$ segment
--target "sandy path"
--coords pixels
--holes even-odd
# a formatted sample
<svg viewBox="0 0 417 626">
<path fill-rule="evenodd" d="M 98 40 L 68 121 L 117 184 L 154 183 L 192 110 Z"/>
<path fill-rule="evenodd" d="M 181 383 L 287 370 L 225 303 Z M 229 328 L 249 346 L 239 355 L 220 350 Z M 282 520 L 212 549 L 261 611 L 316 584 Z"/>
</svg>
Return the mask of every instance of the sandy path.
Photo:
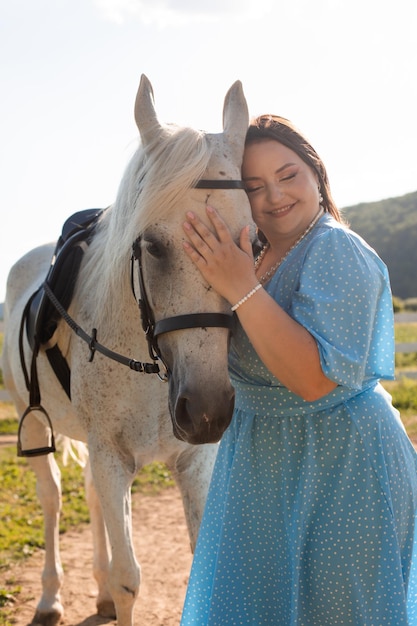
<svg viewBox="0 0 417 626">
<path fill-rule="evenodd" d="M 139 596 L 135 608 L 135 625 L 140 626 L 178 626 L 192 558 L 180 496 L 177 488 L 171 488 L 156 496 L 146 496 L 138 494 L 133 496 L 133 523 L 136 554 L 142 569 L 142 582 Z M 65 578 L 62 595 L 65 612 L 62 624 L 66 626 L 97 626 L 103 624 L 116 624 L 116 621 L 97 617 L 95 610 L 95 583 L 92 577 L 92 544 L 90 527 L 78 532 L 68 532 L 61 538 L 61 555 L 65 573 Z M 6 572 L 0 572 L 0 585 L 7 588 L 6 581 L 11 581 L 12 587 L 21 586 L 22 590 L 16 597 L 13 607 L 13 622 L 18 626 L 25 626 L 31 622 L 41 590 L 40 580 L 43 563 L 43 552 L 38 552 L 19 566 L 15 566 Z"/>
</svg>

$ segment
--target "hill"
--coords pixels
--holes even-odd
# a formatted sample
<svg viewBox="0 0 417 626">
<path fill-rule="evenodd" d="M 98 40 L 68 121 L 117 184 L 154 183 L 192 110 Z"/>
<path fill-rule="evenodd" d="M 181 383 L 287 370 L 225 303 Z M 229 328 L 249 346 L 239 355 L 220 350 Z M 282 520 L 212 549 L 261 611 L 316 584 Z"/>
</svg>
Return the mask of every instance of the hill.
<svg viewBox="0 0 417 626">
<path fill-rule="evenodd" d="M 417 279 L 416 275 L 417 263 L 417 191 L 403 196 L 370 203 L 363 203 L 342 209 L 344 217 L 350 225 L 351 229 L 363 237 L 377 252 L 387 265 L 389 270 L 393 295 L 403 299 L 417 297 Z"/>
</svg>

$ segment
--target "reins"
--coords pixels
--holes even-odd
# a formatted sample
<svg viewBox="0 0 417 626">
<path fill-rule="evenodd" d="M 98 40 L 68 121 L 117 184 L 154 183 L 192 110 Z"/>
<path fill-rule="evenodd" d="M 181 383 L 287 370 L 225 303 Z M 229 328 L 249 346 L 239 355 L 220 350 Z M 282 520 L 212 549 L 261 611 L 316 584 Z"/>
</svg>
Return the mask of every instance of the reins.
<svg viewBox="0 0 417 626">
<path fill-rule="evenodd" d="M 148 363 L 139 361 L 122 355 L 116 352 L 111 350 L 97 341 L 97 328 L 92 328 L 92 334 L 90 335 L 79 326 L 62 306 L 46 282 L 44 285 L 45 292 L 52 303 L 64 320 L 76 334 L 79 337 L 87 343 L 90 351 L 89 362 L 92 362 L 95 354 L 97 352 L 128 367 L 132 370 L 142 373 L 159 373 L 159 368 L 156 363 Z"/>
</svg>

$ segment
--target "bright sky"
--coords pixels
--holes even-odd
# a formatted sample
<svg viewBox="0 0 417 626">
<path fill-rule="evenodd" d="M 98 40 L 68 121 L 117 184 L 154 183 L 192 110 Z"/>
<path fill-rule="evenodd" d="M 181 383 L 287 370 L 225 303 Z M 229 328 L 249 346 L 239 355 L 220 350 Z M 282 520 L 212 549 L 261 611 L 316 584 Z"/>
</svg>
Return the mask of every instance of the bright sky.
<svg viewBox="0 0 417 626">
<path fill-rule="evenodd" d="M 145 73 L 153 84 L 160 121 L 181 123 L 214 132 L 220 132 L 224 95 L 236 78 L 242 81 L 251 115 L 270 112 L 290 118 L 310 139 L 326 163 L 336 201 L 341 207 L 400 195 L 417 190 L 416 146 L 417 142 L 417 4 L 416 0 L 273 0 L 31 0 L 0 0 L 0 168 L 1 226 L 0 301 L 4 301 L 6 277 L 11 264 L 30 248 L 57 238 L 64 220 L 75 211 L 112 204 L 124 169 L 137 144 L 137 130 L 133 117 L 133 106 L 141 73 Z"/>
</svg>

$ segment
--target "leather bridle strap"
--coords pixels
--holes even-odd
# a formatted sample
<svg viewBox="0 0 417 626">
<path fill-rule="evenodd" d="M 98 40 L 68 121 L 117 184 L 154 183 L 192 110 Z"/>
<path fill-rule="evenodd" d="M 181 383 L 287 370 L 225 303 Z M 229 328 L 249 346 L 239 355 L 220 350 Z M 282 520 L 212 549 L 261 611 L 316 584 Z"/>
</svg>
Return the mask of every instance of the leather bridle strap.
<svg viewBox="0 0 417 626">
<path fill-rule="evenodd" d="M 232 330 L 233 320 L 232 315 L 217 313 L 195 313 L 170 317 L 156 322 L 154 329 L 153 336 L 156 337 L 162 334 L 176 330 L 180 330 L 194 328 L 217 327 L 223 327 Z"/>
<path fill-rule="evenodd" d="M 213 189 L 246 189 L 245 184 L 242 180 L 221 180 L 200 179 L 194 184 L 194 188 Z"/>
<path fill-rule="evenodd" d="M 140 296 L 138 301 L 141 317 L 142 326 L 148 343 L 149 356 L 155 361 L 160 360 L 166 369 L 166 379 L 159 374 L 160 378 L 166 380 L 170 373 L 168 365 L 162 355 L 157 342 L 157 337 L 168 332 L 193 328 L 218 327 L 232 329 L 233 321 L 232 315 L 220 313 L 193 313 L 170 317 L 156 322 L 148 298 L 143 273 L 141 245 L 141 236 L 132 243 L 131 272 L 131 283 L 133 295 L 136 299 L 133 276 L 133 268 L 134 260 L 138 260 L 138 273 Z M 205 189 L 246 189 L 243 180 L 228 179 L 200 179 L 194 184 L 194 188 Z"/>
<path fill-rule="evenodd" d="M 75 333 L 79 337 L 88 344 L 90 351 L 90 355 L 89 362 L 93 360 L 95 352 L 99 352 L 105 356 L 122 364 L 127 366 L 132 370 L 145 373 L 159 373 L 159 366 L 155 363 L 145 363 L 125 356 L 113 351 L 101 344 L 97 340 L 97 330 L 93 328 L 91 336 L 80 327 L 72 318 L 58 300 L 49 285 L 45 282 L 43 286 L 46 294 L 56 309 L 65 321 Z"/>
<path fill-rule="evenodd" d="M 132 290 L 136 300 L 134 288 L 133 273 L 133 264 L 136 259 L 138 263 L 138 273 L 140 296 L 138 301 L 141 317 L 142 326 L 148 343 L 148 349 L 150 357 L 155 361 L 160 360 L 164 365 L 166 372 L 166 379 L 170 372 L 169 367 L 162 355 L 157 342 L 157 337 L 168 332 L 193 328 L 218 327 L 232 329 L 233 319 L 233 315 L 213 312 L 184 314 L 170 317 L 155 322 L 153 312 L 149 303 L 143 273 L 141 243 L 140 236 L 133 244 L 132 249 L 133 253 L 131 259 L 131 276 Z M 161 379 L 163 378 L 158 374 Z"/>
</svg>

